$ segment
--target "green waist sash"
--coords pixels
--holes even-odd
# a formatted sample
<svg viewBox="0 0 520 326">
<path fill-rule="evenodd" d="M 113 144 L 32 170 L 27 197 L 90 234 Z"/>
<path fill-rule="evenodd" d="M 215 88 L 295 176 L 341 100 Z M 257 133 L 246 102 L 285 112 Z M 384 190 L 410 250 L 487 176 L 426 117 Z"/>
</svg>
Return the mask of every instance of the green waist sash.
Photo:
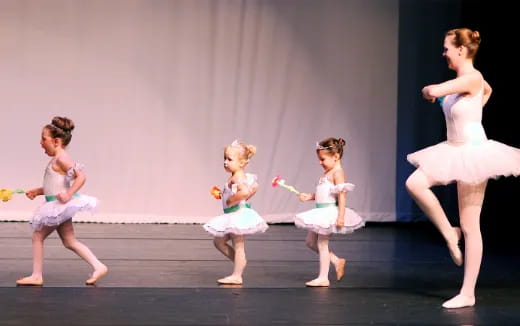
<svg viewBox="0 0 520 326">
<path fill-rule="evenodd" d="M 331 206 L 338 206 L 338 203 L 336 202 L 334 203 L 316 203 L 316 208 L 323 208 Z"/>
<path fill-rule="evenodd" d="M 45 200 L 48 202 L 55 201 L 57 200 L 57 196 L 53 195 L 45 195 Z M 74 195 L 73 193 L 73 197 L 79 197 L 80 195 L 79 193 L 75 193 Z"/>
<path fill-rule="evenodd" d="M 224 208 L 224 213 L 226 214 L 231 213 L 237 211 L 241 208 L 251 208 L 251 205 L 248 203 L 242 203 L 226 208 Z"/>
</svg>

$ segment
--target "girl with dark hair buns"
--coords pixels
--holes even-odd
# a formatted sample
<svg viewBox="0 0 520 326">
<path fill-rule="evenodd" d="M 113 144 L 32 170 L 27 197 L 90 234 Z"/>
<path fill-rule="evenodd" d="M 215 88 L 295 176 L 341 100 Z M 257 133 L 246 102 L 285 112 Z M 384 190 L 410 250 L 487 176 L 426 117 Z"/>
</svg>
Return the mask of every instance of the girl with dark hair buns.
<svg viewBox="0 0 520 326">
<path fill-rule="evenodd" d="M 346 234 L 364 226 L 364 220 L 354 211 L 346 206 L 346 192 L 354 190 L 354 185 L 345 181 L 345 174 L 341 164 L 345 143 L 344 139 L 328 138 L 316 144 L 316 152 L 319 162 L 323 169 L 324 173 L 317 184 L 315 193 L 302 193 L 296 194 L 301 201 L 308 201 L 315 200 L 316 208 L 297 214 L 295 218 L 295 226 L 309 230 L 305 241 L 308 247 L 319 254 L 319 276 L 305 284 L 311 287 L 326 287 L 330 285 L 328 277 L 331 262 L 336 270 L 336 280 L 341 280 L 344 275 L 346 260 L 335 255 L 329 248 L 329 237 L 333 234 Z"/>
<path fill-rule="evenodd" d="M 17 285 L 24 286 L 43 286 L 43 242 L 56 229 L 65 247 L 73 251 L 91 265 L 94 270 L 90 278 L 85 283 L 91 286 L 108 272 L 107 266 L 100 262 L 87 246 L 77 240 L 74 233 L 72 218 L 78 211 L 94 211 L 97 205 L 97 198 L 77 193 L 87 180 L 81 164 L 75 163 L 66 151 L 66 147 L 71 141 L 74 124 L 71 120 L 65 117 L 55 117 L 50 124 L 46 125 L 42 131 L 40 143 L 46 154 L 52 158 L 46 168 L 42 187 L 35 188 L 26 192 L 26 196 L 31 200 L 40 195 L 44 195 L 46 202 L 39 207 L 30 222 L 34 232 L 32 237 L 33 251 L 33 271 L 31 275 L 17 280 Z"/>
</svg>

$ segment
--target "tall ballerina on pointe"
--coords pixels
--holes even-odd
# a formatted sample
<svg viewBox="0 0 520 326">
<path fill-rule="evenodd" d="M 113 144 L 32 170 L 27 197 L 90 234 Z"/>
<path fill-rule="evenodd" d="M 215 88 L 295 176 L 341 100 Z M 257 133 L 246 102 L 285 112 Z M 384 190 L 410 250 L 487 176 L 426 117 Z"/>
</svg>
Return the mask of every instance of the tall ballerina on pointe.
<svg viewBox="0 0 520 326">
<path fill-rule="evenodd" d="M 447 59 L 448 68 L 456 72 L 455 78 L 439 84 L 428 85 L 422 89 L 423 97 L 430 102 L 441 101 L 447 129 L 447 140 L 443 142 L 408 155 L 407 160 L 418 168 L 406 180 L 406 188 L 419 206 L 439 230 L 446 241 L 451 256 L 456 265 L 461 266 L 464 262 L 464 277 L 462 286 L 458 295 L 443 303 L 444 308 L 459 308 L 475 305 L 475 289 L 481 263 L 483 247 L 479 221 L 487 180 L 501 176 L 520 175 L 520 150 L 492 140 L 488 140 L 481 123 L 483 106 L 487 103 L 492 90 L 479 71 L 474 67 L 473 62 L 481 41 L 479 32 L 464 28 L 449 30 L 445 35 L 443 56 Z M 444 185 L 455 182 L 457 186 L 460 221 L 460 228 L 451 225 L 438 200 L 430 188 L 435 185 Z M 464 258 L 459 247 L 459 242 L 463 237 L 465 245 Z"/>
<path fill-rule="evenodd" d="M 98 203 L 96 198 L 77 193 L 87 179 L 81 165 L 74 162 L 66 151 L 66 147 L 71 140 L 74 127 L 73 121 L 65 117 L 54 117 L 51 123 L 45 126 L 42 131 L 40 143 L 46 154 L 52 158 L 46 168 L 42 187 L 36 188 L 26 192 L 26 196 L 31 200 L 40 195 L 45 195 L 46 202 L 38 208 L 30 223 L 34 231 L 32 236 L 33 252 L 33 271 L 31 275 L 17 280 L 16 284 L 22 286 L 43 286 L 43 248 L 44 240 L 56 229 L 65 247 L 73 251 L 93 267 L 93 272 L 90 278 L 86 280 L 86 285 L 92 285 L 107 273 L 108 269 L 104 264 L 100 262 L 87 246 L 77 240 L 74 233 L 72 218 L 77 211 L 93 211 Z"/>
</svg>

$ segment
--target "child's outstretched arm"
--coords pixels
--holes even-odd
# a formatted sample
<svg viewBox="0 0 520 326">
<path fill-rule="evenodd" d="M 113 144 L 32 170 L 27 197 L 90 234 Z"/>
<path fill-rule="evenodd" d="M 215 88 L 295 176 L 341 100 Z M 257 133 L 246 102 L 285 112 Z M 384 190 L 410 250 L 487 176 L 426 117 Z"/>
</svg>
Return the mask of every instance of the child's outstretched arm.
<svg viewBox="0 0 520 326">
<path fill-rule="evenodd" d="M 343 227 L 344 225 L 344 218 L 346 203 L 346 192 L 342 191 L 338 193 L 338 216 L 336 221 L 336 225 L 339 227 Z M 341 168 L 340 170 L 335 172 L 333 175 L 333 181 L 335 185 L 340 184 L 344 184 L 345 182 L 345 176 L 344 172 Z"/>
<path fill-rule="evenodd" d="M 298 193 L 297 196 L 300 200 L 301 201 L 308 201 L 315 200 L 315 194 L 313 193 Z"/>
<path fill-rule="evenodd" d="M 56 195 L 58 200 L 63 203 L 68 202 L 72 197 L 84 184 L 86 180 L 86 177 L 84 172 L 80 170 L 74 169 L 74 179 L 73 183 L 70 188 L 66 191 Z M 66 155 L 61 155 L 56 161 L 57 166 L 66 173 L 75 166 L 74 162 Z"/>
<path fill-rule="evenodd" d="M 40 188 L 36 188 L 26 191 L 26 193 L 25 193 L 28 198 L 32 200 L 36 197 L 40 195 L 43 195 L 43 187 L 38 187 Z"/>
</svg>

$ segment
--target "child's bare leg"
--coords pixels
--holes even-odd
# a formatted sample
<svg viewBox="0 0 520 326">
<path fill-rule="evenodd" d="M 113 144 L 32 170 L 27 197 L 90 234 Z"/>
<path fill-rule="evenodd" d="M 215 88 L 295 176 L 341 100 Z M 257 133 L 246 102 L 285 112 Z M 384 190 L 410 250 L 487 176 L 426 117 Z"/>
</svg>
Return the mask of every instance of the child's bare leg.
<svg viewBox="0 0 520 326">
<path fill-rule="evenodd" d="M 229 239 L 230 241 L 230 236 L 228 235 L 223 236 L 225 237 L 214 237 L 214 241 L 213 241 L 216 248 L 229 259 L 229 260 L 234 261 L 235 254 L 235 250 L 228 243 Z"/>
<path fill-rule="evenodd" d="M 334 265 L 336 271 L 337 279 L 337 280 L 341 280 L 344 275 L 344 271 L 346 262 L 346 260 L 337 256 L 331 251 L 329 249 L 331 263 Z M 318 238 L 318 237 L 317 233 L 310 231 L 309 231 L 306 238 L 306 245 L 311 249 L 317 253 L 319 253 L 317 244 Z"/>
<path fill-rule="evenodd" d="M 318 237 L 317 233 L 310 231 L 307 234 L 305 242 L 308 247 L 315 252 L 318 253 L 317 241 Z"/>
<path fill-rule="evenodd" d="M 43 285 L 43 250 L 44 240 L 56 229 L 53 227 L 43 226 L 41 230 L 33 232 L 32 239 L 33 265 L 33 271 L 31 275 L 20 279 L 16 281 L 17 285 Z"/>
<path fill-rule="evenodd" d="M 475 305 L 475 290 L 481 262 L 482 258 L 483 246 L 480 228 L 480 215 L 485 192 L 486 182 L 483 183 L 475 186 L 459 183 L 458 184 L 459 209 L 461 226 L 464 235 L 465 243 L 465 255 L 464 278 L 462 287 L 459 294 L 443 304 L 444 308 L 459 308 Z"/>
<path fill-rule="evenodd" d="M 406 188 L 417 204 L 436 226 L 446 241 L 452 258 L 455 263 L 460 266 L 463 262 L 462 253 L 458 245 L 461 235 L 460 228 L 453 227 L 450 223 L 443 209 L 434 193 L 430 189 L 433 185 L 426 175 L 422 171 L 417 169 L 409 177 L 406 182 Z"/>
<path fill-rule="evenodd" d="M 88 284 L 93 284 L 102 277 L 108 272 L 108 268 L 102 263 L 98 259 L 87 246 L 82 243 L 76 239 L 74 232 L 72 221 L 68 220 L 60 225 L 57 229 L 59 235 L 61 239 L 64 246 L 74 252 L 92 266 L 94 270 L 91 277 L 85 282 Z"/>
<path fill-rule="evenodd" d="M 234 266 L 233 273 L 229 276 L 218 280 L 219 283 L 224 284 L 242 284 L 242 275 L 245 268 L 247 264 L 245 253 L 245 240 L 244 236 L 240 235 L 232 235 L 231 239 L 232 239 L 235 254 L 234 255 Z"/>
<path fill-rule="evenodd" d="M 324 235 L 318 234 L 317 246 L 318 248 L 320 265 L 319 274 L 317 278 L 313 280 L 306 283 L 307 286 L 329 286 L 330 282 L 329 283 L 328 276 L 330 263 L 330 254 L 328 245 L 329 239 L 329 235 Z"/>
</svg>

